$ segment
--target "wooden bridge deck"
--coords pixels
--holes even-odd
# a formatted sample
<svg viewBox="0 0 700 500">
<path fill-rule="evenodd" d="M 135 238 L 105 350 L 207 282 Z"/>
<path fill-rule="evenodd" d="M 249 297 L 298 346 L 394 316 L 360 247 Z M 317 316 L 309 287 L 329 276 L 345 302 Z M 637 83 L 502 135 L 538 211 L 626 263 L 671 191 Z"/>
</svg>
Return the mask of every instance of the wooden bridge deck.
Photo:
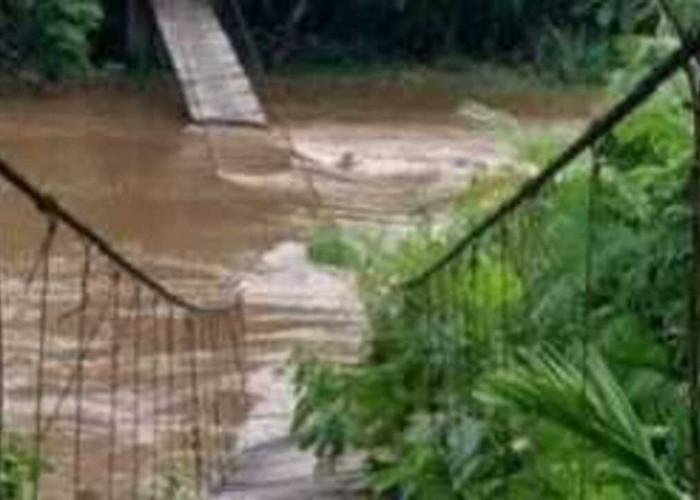
<svg viewBox="0 0 700 500">
<path fill-rule="evenodd" d="M 182 89 L 190 117 L 196 122 L 204 123 L 265 125 L 266 117 L 247 75 L 213 8 L 208 0 L 150 0 L 157 23 Z"/>
</svg>

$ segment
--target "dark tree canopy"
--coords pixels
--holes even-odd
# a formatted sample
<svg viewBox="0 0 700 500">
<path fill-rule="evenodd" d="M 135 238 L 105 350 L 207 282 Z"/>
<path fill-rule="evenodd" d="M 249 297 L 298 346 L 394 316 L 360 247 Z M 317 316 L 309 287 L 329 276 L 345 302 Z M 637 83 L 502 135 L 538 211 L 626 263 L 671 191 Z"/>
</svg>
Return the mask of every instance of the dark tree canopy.
<svg viewBox="0 0 700 500">
<path fill-rule="evenodd" d="M 656 9 L 650 0 L 379 0 L 211 0 L 220 12 L 222 21 L 235 41 L 253 40 L 265 63 L 272 66 L 295 62 L 313 63 L 380 62 L 391 60 L 428 62 L 445 54 L 461 54 L 474 58 L 544 63 L 566 57 L 573 60 L 570 66 L 598 67 L 609 63 L 612 56 L 609 47 L 610 35 L 633 29 L 651 31 L 656 24 Z M 126 58 L 127 2 L 114 0 L 0 0 L 0 64 L 6 68 L 33 66 L 50 78 L 79 74 L 95 63 Z"/>
</svg>

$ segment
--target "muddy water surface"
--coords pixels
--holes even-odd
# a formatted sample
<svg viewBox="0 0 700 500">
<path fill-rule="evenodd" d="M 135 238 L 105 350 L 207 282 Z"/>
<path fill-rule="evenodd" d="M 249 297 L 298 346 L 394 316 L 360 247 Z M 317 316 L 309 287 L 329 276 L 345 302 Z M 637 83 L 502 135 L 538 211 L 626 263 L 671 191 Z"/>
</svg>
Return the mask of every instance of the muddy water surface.
<svg viewBox="0 0 700 500">
<path fill-rule="evenodd" d="M 233 264 L 235 257 L 259 253 L 275 238 L 269 233 L 277 227 L 288 231 L 289 200 L 282 194 L 275 198 L 229 185 L 216 177 L 215 161 L 223 161 L 234 170 L 262 172 L 287 168 L 286 156 L 261 132 L 243 129 L 212 135 L 188 127 L 178 112 L 179 104 L 172 91 L 166 88 L 143 91 L 97 90 L 71 91 L 51 96 L 22 96 L 0 101 L 0 140 L 2 155 L 30 179 L 45 188 L 118 245 L 151 255 L 164 255 L 209 262 L 213 259 L 220 263 Z M 33 225 L 33 220 L 8 194 L 0 197 L 0 220 L 3 227 L 20 228 Z"/>
<path fill-rule="evenodd" d="M 239 256 L 258 256 L 261 251 L 294 232 L 295 224 L 289 221 L 311 197 L 290 173 L 288 143 L 263 131 L 237 129 L 201 131 L 187 126 L 174 88 L 164 84 L 143 89 L 115 88 L 71 90 L 49 95 L 16 95 L 0 97 L 0 153 L 20 168 L 27 177 L 49 190 L 112 240 L 145 253 L 232 264 Z M 408 84 L 400 78 L 383 77 L 374 82 L 370 79 L 307 78 L 271 81 L 268 103 L 299 151 L 336 173 L 367 173 L 396 181 L 396 177 L 414 176 L 419 184 L 437 175 L 435 165 L 458 168 L 503 160 L 503 147 L 483 137 L 457 112 L 466 92 L 453 84 Z M 482 89 L 473 94 L 482 102 L 525 119 L 579 118 L 590 114 L 596 102 L 589 94 L 555 95 L 551 92 L 515 91 L 504 94 Z M 2 227 L 32 225 L 7 193 L 0 197 Z M 230 184 L 220 174 L 248 175 L 253 181 Z M 345 156 L 349 169 L 339 165 Z"/>
<path fill-rule="evenodd" d="M 0 98 L 0 154 L 136 260 L 193 300 L 216 301 L 212 291 L 240 287 L 247 296 L 251 401 L 256 403 L 241 431 L 240 445 L 253 454 L 252 467 L 240 471 L 234 482 L 236 493 L 265 489 L 272 473 L 301 480 L 308 499 L 313 466 L 311 456 L 291 452 L 286 437 L 292 400 L 288 378 L 280 371 L 292 350 L 300 345 L 344 362 L 354 359 L 361 322 L 354 278 L 346 273 L 316 267 L 308 261 L 303 242 L 313 224 L 335 222 L 364 225 L 409 225 L 415 208 L 448 199 L 475 175 L 511 161 L 511 150 L 484 133 L 459 110 L 467 96 L 440 85 L 407 86 L 401 79 L 376 81 L 301 80 L 271 82 L 268 103 L 283 126 L 275 132 L 249 129 L 203 129 L 187 126 L 175 90 L 167 85 L 140 90 L 117 88 L 71 90 L 52 95 L 16 95 Z M 596 101 L 560 96 L 528 91 L 502 95 L 484 90 L 471 97 L 491 107 L 524 120 L 579 119 L 589 115 Z M 45 221 L 13 191 L 0 183 L 0 251 L 36 251 Z M 96 420 L 105 413 L 105 397 L 98 390 L 92 403 Z M 279 491 L 244 498 L 292 498 L 284 480 Z M 17 342 L 24 342 L 32 332 L 18 329 Z"/>
</svg>

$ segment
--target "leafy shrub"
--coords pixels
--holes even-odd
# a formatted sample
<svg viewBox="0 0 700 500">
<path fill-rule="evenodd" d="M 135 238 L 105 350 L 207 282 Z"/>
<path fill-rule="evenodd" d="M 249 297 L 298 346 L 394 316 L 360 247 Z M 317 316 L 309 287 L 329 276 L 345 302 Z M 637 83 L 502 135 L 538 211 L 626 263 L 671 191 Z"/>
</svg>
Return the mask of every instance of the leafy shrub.
<svg viewBox="0 0 700 500">
<path fill-rule="evenodd" d="M 11 435 L 7 434 L 3 436 L 3 443 L 2 454 L 0 457 L 0 498 L 11 500 L 22 500 L 29 497 L 32 491 L 33 479 L 38 469 L 45 466 L 38 463 L 32 454 L 28 452 L 29 446 L 18 438 Z"/>
<path fill-rule="evenodd" d="M 689 480 L 686 387 L 682 375 L 686 365 L 684 338 L 687 322 L 687 278 L 691 264 L 685 189 L 691 144 L 682 96 L 663 94 L 616 131 L 598 148 L 598 160 L 604 165 L 596 193 L 595 225 L 589 233 L 590 162 L 572 167 L 522 219 L 511 220 L 509 236 L 514 242 L 536 241 L 535 252 L 523 255 L 527 247 L 514 243 L 505 253 L 497 237 L 482 240 L 477 260 L 441 281 L 401 293 L 391 284 L 413 275 L 445 250 L 451 231 L 474 220 L 475 203 L 456 213 L 452 228 L 415 232 L 388 258 L 374 251 L 363 268 L 365 309 L 370 322 L 365 355 L 357 368 L 341 370 L 316 361 L 298 367 L 297 390 L 300 397 L 294 428 L 303 444 L 328 457 L 357 448 L 367 456 L 367 484 L 376 494 L 419 499 L 477 499 L 481 498 L 566 499 L 586 494 L 595 499 L 687 499 Z M 506 337 L 516 351 L 505 364 L 500 344 Z"/>
<path fill-rule="evenodd" d="M 345 384 L 346 378 L 339 375 L 341 369 L 317 363 L 312 358 L 299 362 L 294 381 L 297 388 L 297 403 L 295 415 L 292 425 L 292 429 L 299 439 L 302 446 L 306 448 L 314 448 L 315 455 L 320 458 L 336 459 L 346 451 L 346 447 L 352 440 L 352 421 L 344 404 L 348 401 L 340 395 L 352 389 Z M 324 412 L 315 412 L 319 404 L 325 408 Z"/>
<path fill-rule="evenodd" d="M 684 102 L 687 102 L 685 96 L 667 90 L 639 111 L 633 120 L 626 122 L 607 138 L 601 152 L 607 160 L 620 170 L 627 170 L 650 167 L 657 168 L 666 165 L 673 166 L 683 163 L 689 158 L 692 142 L 692 135 L 688 125 L 688 117 Z"/>
<path fill-rule="evenodd" d="M 51 80 L 82 75 L 90 68 L 90 34 L 95 31 L 102 19 L 102 12 L 101 5 L 98 0 L 41 0 L 34 6 L 34 16 L 37 28 L 39 65 L 44 76 Z"/>
<path fill-rule="evenodd" d="M 335 227 L 322 227 L 313 232 L 309 248 L 309 257 L 315 262 L 322 264 L 329 265 L 341 268 L 354 269 L 359 269 L 364 263 L 366 259 L 365 252 L 362 242 L 348 232 Z"/>
</svg>

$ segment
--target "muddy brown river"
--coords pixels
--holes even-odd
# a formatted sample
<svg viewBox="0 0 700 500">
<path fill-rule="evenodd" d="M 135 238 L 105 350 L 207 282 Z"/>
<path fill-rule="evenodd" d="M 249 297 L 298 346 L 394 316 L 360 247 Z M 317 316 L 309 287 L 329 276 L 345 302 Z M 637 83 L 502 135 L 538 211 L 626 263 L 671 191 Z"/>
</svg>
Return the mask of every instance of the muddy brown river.
<svg viewBox="0 0 700 500">
<path fill-rule="evenodd" d="M 0 154 L 133 259 L 194 301 L 217 301 L 210 290 L 242 289 L 246 297 L 249 338 L 250 399 L 253 403 L 240 429 L 239 445 L 250 466 L 237 471 L 221 498 L 308 498 L 314 486 L 312 457 L 294 451 L 286 436 L 292 402 L 289 382 L 281 370 L 293 349 L 300 346 L 342 362 L 352 362 L 359 341 L 361 310 L 353 277 L 347 273 L 319 268 L 308 261 L 304 244 L 314 226 L 327 223 L 406 230 L 417 212 L 443 207 L 473 179 L 514 162 L 511 147 L 483 130 L 483 114 L 547 126 L 554 122 L 576 122 L 594 112 L 598 99 L 586 91 L 573 95 L 516 88 L 499 92 L 488 88 L 466 89 L 439 81 L 416 84 L 399 77 L 341 79 L 302 77 L 272 80 L 264 98 L 277 124 L 270 130 L 194 127 L 186 123 L 176 89 L 168 82 L 137 89 L 127 84 L 75 89 L 40 95 L 25 91 L 0 96 Z M 6 256 L 35 253 L 46 223 L 19 194 L 0 182 L 0 249 Z M 277 493 L 265 486 L 277 474 L 286 477 Z M 98 397 L 91 402 L 97 417 L 104 412 Z M 301 488 L 295 497 L 293 483 Z"/>
</svg>

